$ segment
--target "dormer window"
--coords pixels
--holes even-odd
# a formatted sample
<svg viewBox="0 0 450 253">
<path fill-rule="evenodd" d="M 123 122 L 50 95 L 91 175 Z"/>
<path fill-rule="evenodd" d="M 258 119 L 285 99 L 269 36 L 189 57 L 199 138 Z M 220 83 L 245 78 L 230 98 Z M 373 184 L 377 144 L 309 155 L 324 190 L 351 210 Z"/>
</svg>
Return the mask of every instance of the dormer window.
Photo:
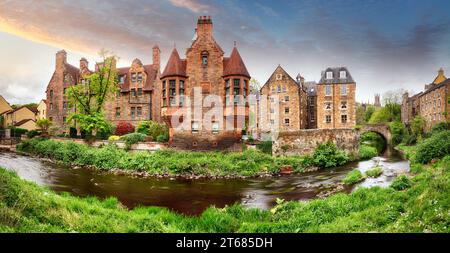
<svg viewBox="0 0 450 253">
<path fill-rule="evenodd" d="M 138 75 L 138 82 L 142 82 L 142 72 L 139 72 Z"/>
<path fill-rule="evenodd" d="M 346 71 L 340 71 L 340 79 L 346 79 Z"/>
<path fill-rule="evenodd" d="M 201 54 L 202 64 L 204 66 L 206 66 L 208 63 L 208 53 L 207 51 L 203 51 Z"/>
<path fill-rule="evenodd" d="M 333 72 L 329 71 L 327 72 L 326 73 L 326 79 L 332 79 L 333 77 Z"/>
<path fill-rule="evenodd" d="M 132 81 L 133 83 L 136 82 L 136 73 L 132 73 Z"/>
</svg>

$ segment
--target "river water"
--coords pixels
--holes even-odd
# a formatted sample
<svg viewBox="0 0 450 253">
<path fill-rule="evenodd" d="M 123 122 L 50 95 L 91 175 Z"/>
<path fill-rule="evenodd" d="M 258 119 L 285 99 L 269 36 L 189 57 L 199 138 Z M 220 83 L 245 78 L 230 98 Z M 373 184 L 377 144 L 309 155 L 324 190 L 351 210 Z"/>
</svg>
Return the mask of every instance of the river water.
<svg viewBox="0 0 450 253">
<path fill-rule="evenodd" d="M 279 176 L 267 178 L 233 179 L 217 179 L 213 180 L 203 179 L 190 180 L 186 179 L 174 179 L 142 178 L 123 175 L 116 175 L 85 169 L 74 169 L 42 161 L 36 158 L 10 153 L 0 153 L 0 166 L 16 172 L 22 178 L 48 187 L 57 192 L 68 192 L 77 196 L 96 196 L 102 198 L 113 196 L 117 198 L 121 203 L 130 208 L 138 206 L 157 206 L 166 207 L 177 212 L 189 215 L 195 215 L 200 213 L 209 206 L 223 207 L 235 203 L 240 203 L 247 207 L 269 208 L 273 206 L 277 198 L 289 200 L 307 200 L 315 198 L 319 193 L 341 181 L 350 170 L 357 168 L 363 172 L 377 165 L 383 167 L 383 174 L 377 178 L 369 178 L 354 187 L 349 187 L 344 190 L 349 192 L 358 187 L 370 187 L 377 186 L 386 187 L 398 175 L 409 171 L 409 162 L 401 158 L 397 152 L 392 151 L 382 156 L 365 161 L 350 163 L 341 167 L 300 174 Z"/>
</svg>

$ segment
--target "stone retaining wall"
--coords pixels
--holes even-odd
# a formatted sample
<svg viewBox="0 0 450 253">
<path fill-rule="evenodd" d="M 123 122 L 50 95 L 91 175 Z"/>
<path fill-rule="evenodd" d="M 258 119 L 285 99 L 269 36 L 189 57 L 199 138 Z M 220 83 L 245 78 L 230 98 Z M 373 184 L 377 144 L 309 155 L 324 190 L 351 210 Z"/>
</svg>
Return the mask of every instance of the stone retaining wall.
<svg viewBox="0 0 450 253">
<path fill-rule="evenodd" d="M 130 151 L 154 151 L 162 149 L 167 147 L 165 143 L 153 142 L 139 142 L 141 143 L 133 144 L 131 147 Z M 82 139 L 60 138 L 53 137 L 52 140 L 59 141 L 72 141 L 80 144 L 84 144 L 87 145 L 87 143 Z M 100 147 L 98 146 L 109 144 L 109 141 L 105 140 L 96 140 L 89 146 L 96 147 Z M 125 148 L 125 143 L 122 141 L 115 141 L 114 144 L 115 144 L 120 148 Z"/>
</svg>

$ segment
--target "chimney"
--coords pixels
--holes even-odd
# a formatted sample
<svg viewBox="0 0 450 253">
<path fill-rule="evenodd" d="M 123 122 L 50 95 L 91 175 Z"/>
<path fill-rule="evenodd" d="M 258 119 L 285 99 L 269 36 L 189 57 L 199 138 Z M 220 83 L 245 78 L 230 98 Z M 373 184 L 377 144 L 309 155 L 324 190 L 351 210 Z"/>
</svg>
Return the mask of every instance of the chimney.
<svg viewBox="0 0 450 253">
<path fill-rule="evenodd" d="M 442 67 L 441 67 L 438 72 L 439 75 L 443 76 L 444 75 L 444 71 Z"/>
<path fill-rule="evenodd" d="M 155 45 L 153 48 L 153 54 L 152 52 L 153 60 L 152 58 L 153 62 L 153 66 L 158 72 L 160 69 L 160 54 L 161 52 L 158 46 L 159 45 Z"/>
<path fill-rule="evenodd" d="M 63 67 L 67 62 L 67 54 L 65 50 L 61 50 L 56 53 L 55 66 L 56 69 L 62 69 Z"/>
<path fill-rule="evenodd" d="M 80 70 L 87 69 L 88 69 L 88 64 L 89 64 L 86 58 L 84 58 L 84 57 L 80 59 L 80 65 L 79 63 Z"/>
<path fill-rule="evenodd" d="M 199 16 L 197 24 L 197 36 L 200 37 L 212 37 L 212 20 L 210 16 Z"/>
</svg>

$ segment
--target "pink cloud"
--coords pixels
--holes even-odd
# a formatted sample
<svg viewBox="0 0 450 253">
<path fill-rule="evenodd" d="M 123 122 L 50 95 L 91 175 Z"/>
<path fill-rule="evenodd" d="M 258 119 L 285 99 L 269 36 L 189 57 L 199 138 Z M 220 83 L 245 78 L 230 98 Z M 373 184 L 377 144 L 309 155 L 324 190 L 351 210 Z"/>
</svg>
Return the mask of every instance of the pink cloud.
<svg viewBox="0 0 450 253">
<path fill-rule="evenodd" d="M 171 4 L 177 7 L 186 8 L 196 13 L 205 12 L 209 10 L 210 8 L 208 5 L 200 3 L 194 0 L 170 0 Z"/>
</svg>

